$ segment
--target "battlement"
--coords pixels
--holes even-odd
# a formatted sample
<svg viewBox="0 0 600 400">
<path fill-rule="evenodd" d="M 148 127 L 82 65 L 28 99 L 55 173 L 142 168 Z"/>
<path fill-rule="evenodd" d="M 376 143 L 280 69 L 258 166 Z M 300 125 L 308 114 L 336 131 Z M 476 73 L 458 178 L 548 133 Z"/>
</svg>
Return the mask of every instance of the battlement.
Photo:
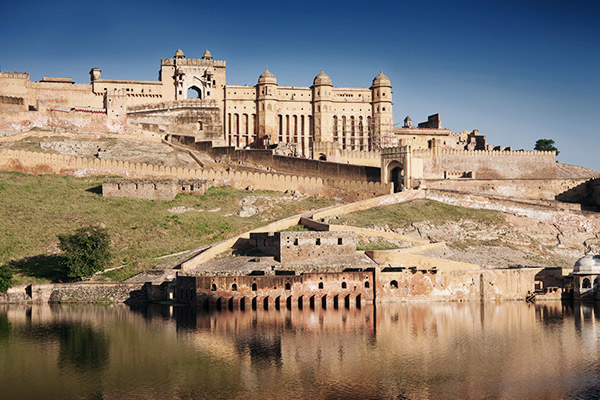
<svg viewBox="0 0 600 400">
<path fill-rule="evenodd" d="M 512 156 L 550 156 L 555 157 L 556 153 L 553 151 L 537 151 L 533 150 L 529 151 L 528 150 L 512 151 L 490 150 L 450 150 L 442 150 L 440 154 L 447 155 L 455 155 L 478 156 Z"/>
<path fill-rule="evenodd" d="M 30 76 L 29 73 L 21 72 L 8 72 L 0 71 L 0 78 L 4 78 L 21 79 L 25 79 L 29 80 Z"/>
<path fill-rule="evenodd" d="M 215 67 L 219 67 L 226 68 L 226 61 L 224 60 L 193 59 L 185 58 L 175 60 L 172 58 L 165 59 L 161 59 L 161 66 L 175 66 L 176 64 L 180 66 L 198 66 Z"/>
</svg>

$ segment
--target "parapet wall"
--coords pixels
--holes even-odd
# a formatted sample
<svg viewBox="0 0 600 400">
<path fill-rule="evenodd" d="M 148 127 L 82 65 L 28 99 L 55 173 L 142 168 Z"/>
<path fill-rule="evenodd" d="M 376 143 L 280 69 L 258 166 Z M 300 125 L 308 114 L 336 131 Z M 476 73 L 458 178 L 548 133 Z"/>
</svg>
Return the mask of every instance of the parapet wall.
<svg viewBox="0 0 600 400">
<path fill-rule="evenodd" d="M 590 178 L 582 178 L 578 179 L 505 179 L 501 180 L 495 179 L 488 180 L 482 179 L 458 179 L 420 180 L 420 189 L 439 189 L 490 195 L 495 195 L 521 199 L 552 200 L 559 200 L 564 202 L 577 203 L 583 203 L 587 201 L 588 193 L 587 183 Z"/>
<path fill-rule="evenodd" d="M 390 190 L 389 184 L 383 184 L 372 182 L 326 179 L 274 173 L 258 173 L 204 169 L 193 169 L 109 160 L 79 157 L 66 156 L 36 152 L 2 149 L 0 153 L 0 169 L 19 171 L 29 173 L 50 173 L 79 176 L 96 175 L 114 175 L 132 178 L 151 178 L 200 179 L 211 180 L 215 186 L 229 185 L 239 189 L 243 189 L 249 186 L 262 190 L 284 191 L 292 189 L 311 195 L 322 195 L 342 201 L 353 201 L 388 194 Z"/>
<path fill-rule="evenodd" d="M 321 143 L 315 142 L 313 145 L 313 159 L 319 160 L 325 157 L 327 161 L 345 164 L 351 164 L 369 166 L 379 168 L 381 165 L 381 154 L 377 151 L 343 150 L 338 143 L 322 142 Z"/>
<path fill-rule="evenodd" d="M 557 178 L 555 152 L 521 151 L 480 151 L 458 150 L 445 150 L 437 151 L 429 149 L 414 152 L 413 156 L 423 158 L 423 178 L 428 179 L 444 179 L 444 171 L 457 171 L 472 172 L 476 179 L 553 179 Z"/>
<path fill-rule="evenodd" d="M 151 200 L 173 200 L 178 193 L 186 194 L 203 195 L 205 191 L 213 185 L 211 181 L 194 179 L 187 180 L 159 179 L 122 179 L 118 180 L 111 180 L 103 182 L 102 187 L 102 196 L 110 197 L 141 198 Z"/>
</svg>

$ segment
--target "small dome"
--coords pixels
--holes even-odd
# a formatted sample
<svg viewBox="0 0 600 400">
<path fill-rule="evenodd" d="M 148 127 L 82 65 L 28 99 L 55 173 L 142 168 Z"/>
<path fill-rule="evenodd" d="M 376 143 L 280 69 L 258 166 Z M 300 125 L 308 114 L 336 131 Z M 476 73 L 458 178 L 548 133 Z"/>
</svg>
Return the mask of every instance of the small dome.
<svg viewBox="0 0 600 400">
<path fill-rule="evenodd" d="M 391 82 L 389 78 L 381 71 L 373 80 L 373 87 L 380 86 L 387 86 L 391 87 Z"/>
<path fill-rule="evenodd" d="M 600 274 L 600 255 L 595 256 L 590 254 L 579 259 L 575 264 L 573 270 L 573 274 Z"/>
<path fill-rule="evenodd" d="M 332 82 L 329 76 L 328 75 L 324 73 L 323 68 L 320 73 L 315 77 L 313 82 L 313 86 L 317 86 L 326 85 L 332 86 Z"/>
<path fill-rule="evenodd" d="M 259 78 L 258 81 L 259 84 L 277 84 L 277 81 L 275 76 L 268 70 L 268 66 L 267 65 L 265 72 L 262 73 Z"/>
<path fill-rule="evenodd" d="M 185 56 L 182 50 L 180 49 L 179 48 L 176 52 L 174 57 L 177 58 L 185 58 Z"/>
<path fill-rule="evenodd" d="M 208 60 L 212 60 L 213 58 L 209 50 L 207 50 L 209 49 L 205 50 L 204 55 L 203 53 L 202 59 Z"/>
</svg>

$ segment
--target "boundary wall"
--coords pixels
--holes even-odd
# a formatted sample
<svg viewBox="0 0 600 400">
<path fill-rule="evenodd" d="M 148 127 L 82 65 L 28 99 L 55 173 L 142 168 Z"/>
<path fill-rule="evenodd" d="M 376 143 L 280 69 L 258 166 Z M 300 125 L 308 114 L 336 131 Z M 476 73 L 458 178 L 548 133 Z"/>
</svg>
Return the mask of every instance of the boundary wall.
<svg viewBox="0 0 600 400">
<path fill-rule="evenodd" d="M 199 178 L 212 180 L 215 186 L 222 186 L 229 185 L 239 189 L 244 189 L 250 185 L 257 189 L 283 191 L 293 189 L 311 195 L 322 195 L 341 201 L 354 201 L 390 193 L 390 185 L 373 182 L 348 181 L 272 173 L 236 171 L 223 171 L 208 169 L 194 169 L 147 164 L 79 157 L 6 149 L 1 149 L 0 154 L 0 169 L 17 171 L 29 173 L 52 173 L 77 176 L 98 175 L 117 175 L 132 178 L 145 178 L 152 177 L 186 179 L 192 179 Z"/>
<path fill-rule="evenodd" d="M 327 161 L 345 164 L 351 164 L 369 166 L 379 168 L 381 165 L 381 153 L 377 151 L 371 151 L 351 150 L 341 149 L 341 147 L 338 143 L 324 142 L 315 142 L 313 145 L 313 159 L 318 160 L 323 156 L 325 156 Z"/>
<path fill-rule="evenodd" d="M 571 179 L 452 179 L 424 179 L 420 181 L 420 189 L 430 189 L 451 190 L 488 195 L 495 195 L 522 199 L 543 200 L 558 200 L 571 203 L 580 203 L 588 200 L 588 188 L 587 183 L 591 178 L 573 178 Z"/>
<path fill-rule="evenodd" d="M 539 151 L 503 151 L 481 150 L 452 150 L 428 149 L 413 151 L 413 158 L 423 158 L 423 178 L 430 179 L 444 179 L 444 171 L 455 171 L 472 172 L 476 179 L 554 179 L 557 175 L 555 152 Z"/>
</svg>

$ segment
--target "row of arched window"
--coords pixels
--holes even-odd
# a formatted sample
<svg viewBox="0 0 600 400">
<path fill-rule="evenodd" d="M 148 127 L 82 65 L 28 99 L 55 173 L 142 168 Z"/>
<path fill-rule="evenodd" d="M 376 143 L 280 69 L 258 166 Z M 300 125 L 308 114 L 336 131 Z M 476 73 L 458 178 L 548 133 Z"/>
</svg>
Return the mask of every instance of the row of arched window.
<svg viewBox="0 0 600 400">
<path fill-rule="evenodd" d="M 253 142 L 255 136 L 258 132 L 258 128 L 256 122 L 256 114 L 249 114 L 245 113 L 241 114 L 237 113 L 228 113 L 226 123 L 226 135 L 229 146 L 241 147 L 245 147 L 249 145 Z"/>
<path fill-rule="evenodd" d="M 231 291 L 237 291 L 239 286 L 235 283 L 234 282 L 231 286 Z M 258 288 L 257 283 L 252 283 L 251 288 L 252 291 L 257 291 Z M 347 289 L 347 283 L 348 282 L 344 281 L 340 284 L 342 289 Z M 285 290 L 291 290 L 291 284 L 292 283 L 288 282 L 285 285 Z M 211 286 L 210 290 L 213 291 L 217 291 L 217 286 L 213 283 Z M 370 288 L 370 282 L 365 280 L 364 285 L 365 288 Z M 324 284 L 323 282 L 319 282 L 318 287 L 320 289 L 324 289 Z M 396 282 L 396 286 L 397 288 L 397 284 Z M 277 289 L 276 287 L 273 289 Z M 391 281 L 394 282 L 396 281 Z"/>
<path fill-rule="evenodd" d="M 281 143 L 298 143 L 302 155 L 306 155 L 309 149 L 312 145 L 313 130 L 312 125 L 312 116 L 298 115 L 285 115 L 279 114 L 277 117 L 277 123 L 278 141 Z"/>
<path fill-rule="evenodd" d="M 341 118 L 337 116 L 333 116 L 333 140 L 341 145 L 342 149 L 367 151 L 369 146 L 369 138 L 371 135 L 372 119 L 369 115 L 365 120 L 362 115 L 357 117 L 353 116 L 342 116 Z"/>
</svg>

